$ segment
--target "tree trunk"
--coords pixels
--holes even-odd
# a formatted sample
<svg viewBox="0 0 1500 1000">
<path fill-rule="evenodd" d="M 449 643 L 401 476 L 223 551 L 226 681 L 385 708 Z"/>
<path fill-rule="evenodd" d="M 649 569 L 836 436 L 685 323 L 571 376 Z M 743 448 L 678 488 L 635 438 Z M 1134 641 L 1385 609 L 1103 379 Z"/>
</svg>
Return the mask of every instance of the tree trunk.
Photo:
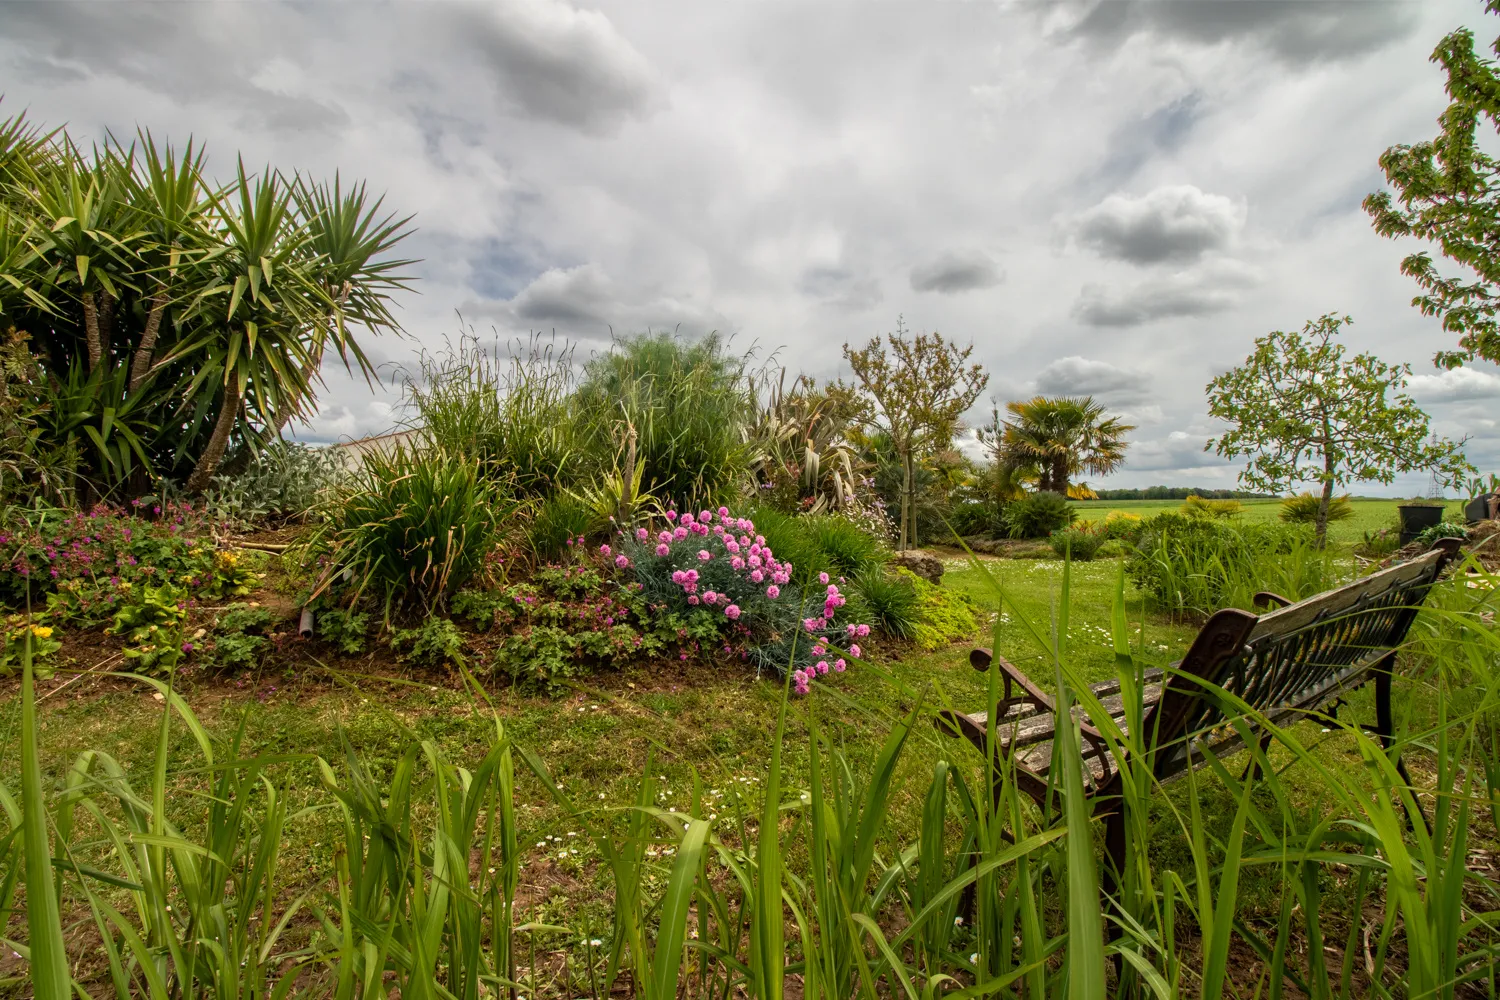
<svg viewBox="0 0 1500 1000">
<path fill-rule="evenodd" d="M 1066 496 L 1068 488 L 1068 455 L 1053 458 L 1052 464 L 1051 487 L 1053 491 Z"/>
<path fill-rule="evenodd" d="M 98 312 L 93 292 L 84 292 L 82 296 L 88 365 L 90 375 L 97 368 L 103 355 L 102 344 L 100 333 Z"/>
<path fill-rule="evenodd" d="M 1328 517 L 1333 490 L 1333 482 L 1331 477 L 1325 480 L 1315 520 L 1315 542 L 1317 549 L 1325 548 Z"/>
<path fill-rule="evenodd" d="M 151 301 L 151 307 L 142 336 L 133 360 L 129 382 L 129 389 L 133 392 L 140 388 L 149 373 L 153 360 L 161 323 L 167 301 L 167 295 L 164 288 L 157 292 Z"/>
<path fill-rule="evenodd" d="M 99 296 L 98 305 L 98 322 L 101 359 L 108 359 L 114 323 L 115 309 L 118 301 L 109 291 L 102 291 Z"/>
<path fill-rule="evenodd" d="M 911 472 L 908 447 L 901 455 L 903 476 L 901 494 L 898 540 L 898 552 L 904 552 L 907 548 L 908 536 L 907 532 L 910 494 Z"/>
<path fill-rule="evenodd" d="M 238 416 L 241 399 L 237 378 L 231 373 L 229 382 L 225 387 L 225 397 L 210 439 L 187 481 L 187 491 L 194 494 L 202 493 L 208 486 L 226 451 L 230 435 Z"/>
</svg>

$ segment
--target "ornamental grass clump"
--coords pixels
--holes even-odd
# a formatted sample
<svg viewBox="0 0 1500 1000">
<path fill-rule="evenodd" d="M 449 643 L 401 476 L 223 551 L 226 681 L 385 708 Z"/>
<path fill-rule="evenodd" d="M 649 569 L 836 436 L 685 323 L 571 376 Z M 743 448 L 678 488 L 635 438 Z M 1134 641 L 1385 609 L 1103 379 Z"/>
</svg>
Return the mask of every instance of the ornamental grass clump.
<svg viewBox="0 0 1500 1000">
<path fill-rule="evenodd" d="M 703 510 L 697 514 L 666 511 L 664 528 L 641 526 L 621 535 L 617 554 L 606 543 L 600 551 L 621 569 L 633 568 L 646 598 L 674 610 L 708 611 L 720 615 L 727 648 L 737 643 L 756 666 L 778 673 L 790 670 L 796 692 L 807 694 L 812 680 L 829 672 L 843 672 L 862 652 L 856 640 L 870 635 L 869 624 L 848 621 L 842 611 L 848 600 L 827 572 L 821 572 L 805 587 L 795 581 L 793 563 L 778 556 L 751 519 L 733 516 L 726 506 L 715 511 Z"/>
</svg>

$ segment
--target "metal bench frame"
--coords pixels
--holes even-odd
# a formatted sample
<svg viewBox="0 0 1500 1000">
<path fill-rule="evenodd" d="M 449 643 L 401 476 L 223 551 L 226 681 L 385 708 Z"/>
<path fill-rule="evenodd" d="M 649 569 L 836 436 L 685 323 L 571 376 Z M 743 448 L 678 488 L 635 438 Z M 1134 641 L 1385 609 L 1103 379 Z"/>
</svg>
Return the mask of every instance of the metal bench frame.
<svg viewBox="0 0 1500 1000">
<path fill-rule="evenodd" d="M 1388 752 L 1394 741 L 1391 684 L 1397 653 L 1430 589 L 1460 553 L 1457 539 L 1442 539 L 1421 557 L 1377 572 L 1342 587 L 1295 603 L 1268 592 L 1256 595 L 1256 607 L 1282 606 L 1262 614 L 1224 608 L 1208 619 L 1173 672 L 1150 671 L 1143 677 L 1145 750 L 1154 780 L 1163 784 L 1204 763 L 1209 752 L 1220 758 L 1244 746 L 1241 728 L 1260 728 L 1225 702 L 1216 689 L 1232 694 L 1270 722 L 1283 726 L 1336 703 L 1345 694 L 1374 680 L 1377 717 L 1373 728 Z M 1049 772 L 1057 712 L 1053 699 L 1013 664 L 985 649 L 975 649 L 969 659 L 978 671 L 998 665 L 1004 686 L 997 704 L 993 795 L 998 802 L 1007 776 L 1045 810 L 1057 787 Z M 1123 783 L 1101 731 L 1077 707 L 1086 779 L 1096 815 L 1105 821 L 1105 846 L 1113 865 L 1110 882 L 1126 861 Z M 965 714 L 944 710 L 934 723 L 946 735 L 966 737 L 983 755 L 987 741 L 988 712 Z M 1090 688 L 1123 731 L 1125 715 L 1117 679 Z M 1395 763 L 1404 781 L 1412 783 L 1398 754 Z M 1269 745 L 1271 733 L 1261 728 L 1261 749 Z"/>
</svg>

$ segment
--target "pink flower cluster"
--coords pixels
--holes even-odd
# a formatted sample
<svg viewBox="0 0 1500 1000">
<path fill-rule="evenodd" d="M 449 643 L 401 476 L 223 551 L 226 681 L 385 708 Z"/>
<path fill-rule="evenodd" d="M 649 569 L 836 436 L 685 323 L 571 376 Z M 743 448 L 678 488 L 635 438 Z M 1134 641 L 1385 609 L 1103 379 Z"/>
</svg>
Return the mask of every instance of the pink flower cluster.
<svg viewBox="0 0 1500 1000">
<path fill-rule="evenodd" d="M 720 507 L 716 513 L 705 509 L 696 514 L 668 511 L 665 516 L 674 526 L 657 533 L 655 552 L 660 558 L 671 555 L 673 543 L 695 539 L 708 547 L 696 549 L 695 557 L 698 563 L 706 564 L 716 560 L 726 560 L 734 574 L 758 590 L 764 585 L 764 595 L 774 601 L 780 597 L 780 587 L 790 581 L 792 563 L 777 560 L 763 535 L 754 535 L 755 527 L 750 519 L 732 517 L 727 507 Z M 672 574 L 672 582 L 682 588 L 690 605 L 722 606 L 727 617 L 738 620 L 742 611 L 728 595 L 709 590 L 699 595 L 699 571 L 695 569 L 677 569 Z M 650 533 L 643 528 L 636 530 L 637 541 L 649 542 Z"/>
</svg>

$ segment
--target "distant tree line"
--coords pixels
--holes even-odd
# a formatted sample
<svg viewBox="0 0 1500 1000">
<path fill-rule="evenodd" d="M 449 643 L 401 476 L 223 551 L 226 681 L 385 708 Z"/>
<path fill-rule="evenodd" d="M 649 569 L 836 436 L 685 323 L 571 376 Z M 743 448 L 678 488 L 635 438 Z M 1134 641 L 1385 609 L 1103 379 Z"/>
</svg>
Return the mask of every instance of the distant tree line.
<svg viewBox="0 0 1500 1000">
<path fill-rule="evenodd" d="M 1178 500 L 1185 499 L 1189 496 L 1196 496 L 1208 499 L 1260 499 L 1275 498 L 1276 494 L 1226 489 L 1210 489 L 1156 485 L 1140 489 L 1101 489 L 1095 491 L 1099 500 Z"/>
</svg>

